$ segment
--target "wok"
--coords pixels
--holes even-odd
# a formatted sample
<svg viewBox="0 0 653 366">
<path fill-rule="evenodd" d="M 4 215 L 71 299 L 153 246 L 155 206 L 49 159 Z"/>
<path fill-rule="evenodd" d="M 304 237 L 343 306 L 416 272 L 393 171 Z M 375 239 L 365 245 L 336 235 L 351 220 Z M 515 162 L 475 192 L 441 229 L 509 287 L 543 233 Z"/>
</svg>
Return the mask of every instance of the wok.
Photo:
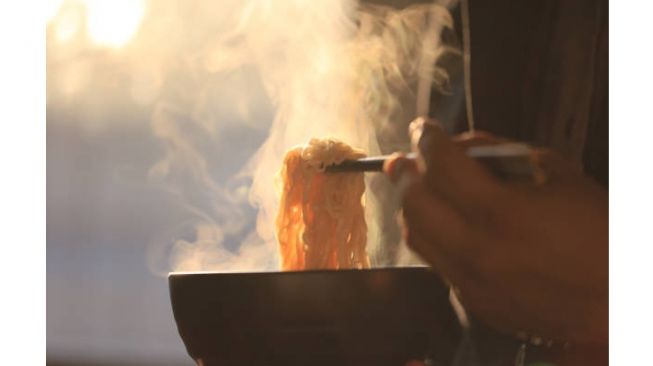
<svg viewBox="0 0 653 366">
<path fill-rule="evenodd" d="M 402 365 L 409 360 L 430 360 L 431 365 L 446 365 L 451 359 L 461 338 L 461 330 L 456 316 L 450 305 L 448 289 L 437 275 L 425 267 L 356 270 L 249 273 L 171 273 L 168 279 L 173 312 L 179 332 L 189 354 L 198 364 L 205 365 Z"/>
</svg>

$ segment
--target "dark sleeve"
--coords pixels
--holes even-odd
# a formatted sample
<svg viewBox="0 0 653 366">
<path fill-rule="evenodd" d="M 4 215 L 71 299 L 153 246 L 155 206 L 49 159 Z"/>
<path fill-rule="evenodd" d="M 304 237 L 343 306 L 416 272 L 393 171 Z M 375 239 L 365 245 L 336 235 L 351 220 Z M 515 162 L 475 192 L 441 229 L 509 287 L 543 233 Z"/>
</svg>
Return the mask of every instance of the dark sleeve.
<svg viewBox="0 0 653 366">
<path fill-rule="evenodd" d="M 503 0 L 485 1 L 470 1 L 472 91 L 476 128 L 542 146 L 550 147 L 582 165 L 586 172 L 607 187 L 608 181 L 608 0 Z M 445 95 L 435 92 L 432 101 L 432 114 L 451 127 L 453 133 L 467 130 L 464 96 L 462 92 L 462 59 L 453 57 L 439 61 L 447 66 L 452 82 L 450 93 Z M 453 38 L 461 39 L 460 26 L 460 11 L 454 9 L 457 28 Z"/>
</svg>

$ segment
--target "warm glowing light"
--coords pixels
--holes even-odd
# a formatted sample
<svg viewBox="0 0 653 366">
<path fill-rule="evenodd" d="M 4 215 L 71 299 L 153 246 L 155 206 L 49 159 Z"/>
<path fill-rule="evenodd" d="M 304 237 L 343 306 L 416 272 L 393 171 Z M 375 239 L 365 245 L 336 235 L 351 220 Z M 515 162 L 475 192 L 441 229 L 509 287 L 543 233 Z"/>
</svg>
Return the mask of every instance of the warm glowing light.
<svg viewBox="0 0 653 366">
<path fill-rule="evenodd" d="M 68 6 L 70 7 L 63 7 L 58 13 L 54 21 L 56 39 L 60 42 L 65 42 L 70 40 L 79 32 L 82 27 L 82 19 L 83 15 L 81 7 Z"/>
<path fill-rule="evenodd" d="M 63 0 L 49 0 L 44 2 L 44 10 L 47 24 L 48 23 L 50 23 L 57 15 L 57 14 L 62 6 Z"/>
<path fill-rule="evenodd" d="M 85 0 L 87 16 L 87 28 L 88 34 L 92 42 L 99 45 L 114 47 L 120 47 L 127 43 L 133 36 L 137 30 L 141 22 L 144 11 L 144 0 Z"/>
</svg>

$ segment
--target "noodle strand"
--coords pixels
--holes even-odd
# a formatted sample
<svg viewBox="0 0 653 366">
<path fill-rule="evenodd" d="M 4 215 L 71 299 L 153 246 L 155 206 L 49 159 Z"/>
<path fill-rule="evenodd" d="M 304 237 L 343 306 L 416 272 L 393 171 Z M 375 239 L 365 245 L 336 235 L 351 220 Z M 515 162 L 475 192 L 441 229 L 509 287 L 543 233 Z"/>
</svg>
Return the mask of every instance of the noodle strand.
<svg viewBox="0 0 653 366">
<path fill-rule="evenodd" d="M 307 145 L 293 148 L 285 156 L 280 174 L 282 187 L 280 205 L 276 221 L 277 236 L 281 257 L 282 270 L 369 268 L 370 262 L 366 251 L 367 229 L 364 214 L 363 196 L 365 189 L 363 173 L 331 174 L 324 174 L 325 167 L 347 160 L 365 157 L 364 153 L 336 139 L 318 139 L 312 138 Z"/>
</svg>

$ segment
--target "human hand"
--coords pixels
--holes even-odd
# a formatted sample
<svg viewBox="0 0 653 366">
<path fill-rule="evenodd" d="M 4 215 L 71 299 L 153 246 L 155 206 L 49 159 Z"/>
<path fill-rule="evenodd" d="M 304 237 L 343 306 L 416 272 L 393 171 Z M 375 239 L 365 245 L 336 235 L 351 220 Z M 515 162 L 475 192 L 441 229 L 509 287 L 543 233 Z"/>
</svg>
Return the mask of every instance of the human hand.
<svg viewBox="0 0 653 366">
<path fill-rule="evenodd" d="M 419 156 L 417 163 L 399 156 L 388 163 L 384 169 L 394 181 L 409 181 L 403 200 L 404 235 L 408 244 L 458 289 L 463 303 L 470 312 L 488 324 L 503 330 L 524 332 L 567 341 L 608 343 L 608 194 L 602 187 L 580 173 L 569 163 L 553 152 L 538 150 L 533 153 L 532 160 L 538 171 L 546 173 L 546 177 L 540 176 L 539 183 L 502 181 L 495 177 L 483 166 L 465 155 L 464 150 L 469 146 L 504 142 L 499 138 L 486 134 L 467 134 L 451 140 L 435 122 L 418 119 L 411 124 L 411 137 Z"/>
</svg>

